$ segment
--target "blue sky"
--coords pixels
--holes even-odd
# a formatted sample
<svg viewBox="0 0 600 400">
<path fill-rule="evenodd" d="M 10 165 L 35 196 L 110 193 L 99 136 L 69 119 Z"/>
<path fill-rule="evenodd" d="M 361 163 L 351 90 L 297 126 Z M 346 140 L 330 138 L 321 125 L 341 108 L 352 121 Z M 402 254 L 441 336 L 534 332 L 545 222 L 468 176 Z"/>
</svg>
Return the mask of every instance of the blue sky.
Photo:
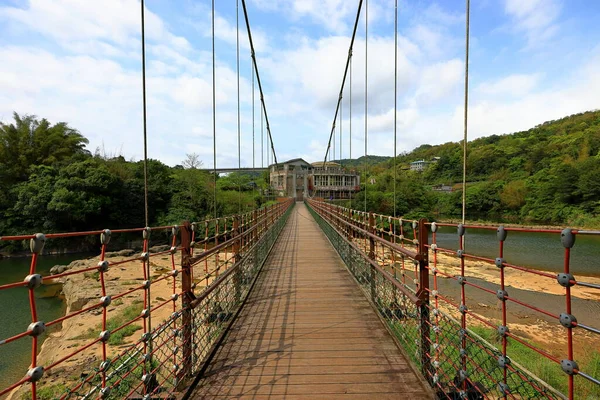
<svg viewBox="0 0 600 400">
<path fill-rule="evenodd" d="M 0 120 L 10 122 L 13 110 L 69 123 L 90 139 L 89 151 L 99 148 L 107 155 L 121 154 L 129 159 L 140 159 L 143 153 L 142 140 L 139 5 L 137 0 L 0 0 Z M 471 14 L 470 110 L 469 138 L 524 130 L 545 121 L 600 107 L 600 2 L 593 0 L 473 0 Z M 247 0 L 248 8 L 275 146 L 279 160 L 301 157 L 311 161 L 322 160 L 333 117 L 358 0 Z M 189 0 L 147 0 L 148 123 L 149 156 L 171 165 L 179 164 L 187 153 L 198 152 L 206 167 L 212 167 L 212 98 L 210 2 Z M 406 151 L 424 143 L 437 144 L 462 138 L 465 4 L 463 0 L 399 0 L 398 125 L 398 152 Z M 394 0 L 369 0 L 369 68 L 368 154 L 393 155 Z M 236 0 L 217 0 L 217 166 L 237 167 Z M 364 13 L 355 45 L 353 64 L 352 156 L 364 155 Z M 251 64 L 245 27 L 240 14 L 241 67 L 242 165 L 252 166 Z M 349 156 L 349 92 L 343 100 L 342 157 Z M 260 120 L 257 94 L 255 114 L 255 165 L 261 165 Z"/>
</svg>

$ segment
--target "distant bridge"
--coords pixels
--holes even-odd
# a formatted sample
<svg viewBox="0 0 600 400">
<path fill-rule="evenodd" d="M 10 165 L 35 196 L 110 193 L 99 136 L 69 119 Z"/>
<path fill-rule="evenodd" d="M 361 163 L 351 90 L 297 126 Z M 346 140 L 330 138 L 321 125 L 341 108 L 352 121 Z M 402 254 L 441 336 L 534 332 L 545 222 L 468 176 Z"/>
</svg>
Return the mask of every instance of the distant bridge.
<svg viewBox="0 0 600 400">
<path fill-rule="evenodd" d="M 269 167 L 245 167 L 239 168 L 235 167 L 237 168 L 217 168 L 216 171 L 218 173 L 223 173 L 244 172 L 260 172 L 267 171 Z M 200 170 L 202 170 L 210 172 L 214 172 L 216 170 L 212 168 L 204 168 Z"/>
</svg>

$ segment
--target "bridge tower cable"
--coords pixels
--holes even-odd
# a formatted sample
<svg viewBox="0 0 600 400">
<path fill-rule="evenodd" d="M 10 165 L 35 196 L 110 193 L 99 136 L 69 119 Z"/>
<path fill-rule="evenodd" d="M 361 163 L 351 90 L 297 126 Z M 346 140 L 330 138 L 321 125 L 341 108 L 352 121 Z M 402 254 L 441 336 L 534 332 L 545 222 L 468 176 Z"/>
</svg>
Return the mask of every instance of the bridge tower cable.
<svg viewBox="0 0 600 400">
<path fill-rule="evenodd" d="M 252 59 L 253 64 L 256 75 L 256 78 L 260 94 L 261 105 L 264 115 L 266 126 L 267 133 L 272 153 L 274 164 L 278 164 L 271 131 L 266 107 L 264 99 L 264 94 L 261 81 L 256 59 L 256 55 L 253 41 L 252 36 L 246 4 L 246 0 L 242 0 L 242 5 L 244 13 L 245 22 L 246 24 Z"/>
<path fill-rule="evenodd" d="M 470 0 L 466 0 L 465 46 L 465 70 L 464 93 L 464 122 L 463 151 L 463 170 L 462 193 L 462 223 L 464 227 L 466 217 L 466 187 L 467 153 L 468 127 L 468 99 L 469 77 L 469 53 L 470 19 Z M 461 313 L 461 329 L 467 330 L 467 313 Z M 461 304 L 464 308 L 466 304 L 466 298 L 465 285 L 461 285 Z M 466 352 L 461 358 L 461 367 L 465 374 L 468 373 L 467 368 Z M 464 258 L 461 258 L 461 268 L 460 275 L 463 280 L 465 277 L 465 265 Z M 466 350 L 467 344 L 465 335 L 461 339 L 461 354 Z M 465 236 L 462 235 L 460 241 L 460 248 L 463 252 L 465 248 Z M 503 354 L 506 354 L 506 338 L 503 334 Z M 464 392 L 467 388 L 467 381 L 463 380 L 461 388 Z M 507 373 L 505 368 L 504 373 Z"/>
<path fill-rule="evenodd" d="M 466 22 L 465 27 L 466 31 L 465 38 L 465 70 L 464 93 L 464 125 L 463 148 L 463 165 L 462 200 L 462 223 L 465 224 L 466 212 L 466 178 L 467 156 L 468 123 L 468 100 L 469 78 L 469 52 L 470 18 L 470 0 L 466 0 Z"/>
<path fill-rule="evenodd" d="M 150 225 L 149 218 L 148 183 L 148 162 L 147 139 L 147 107 L 146 84 L 146 63 L 145 40 L 145 1 L 141 0 L 140 4 L 141 22 L 141 40 L 142 62 L 142 96 L 143 118 L 143 131 L 144 153 L 144 202 L 145 222 L 146 232 L 150 232 L 148 230 Z M 147 318 L 144 318 L 144 329 L 145 333 L 152 333 L 151 304 L 151 284 L 145 290 L 145 307 L 149 312 Z M 152 335 L 149 334 L 149 340 L 144 345 L 146 354 L 152 354 L 153 350 Z M 150 260 L 147 258 L 143 261 L 146 279 L 150 279 Z M 147 362 L 151 362 L 151 358 L 145 361 L 143 367 L 145 373 L 147 366 Z M 145 251 L 149 251 L 146 247 Z M 103 329 L 107 328 L 103 325 Z"/>
<path fill-rule="evenodd" d="M 252 97 L 252 166 L 254 170 L 256 168 L 255 163 L 255 154 L 256 156 L 255 149 L 255 89 L 254 74 L 254 70 L 251 65 L 251 77 L 252 91 L 251 89 Z M 256 189 L 256 184 L 253 185 L 253 191 L 257 190 Z"/>
<path fill-rule="evenodd" d="M 368 149 L 368 0 L 365 0 L 365 85 L 364 116 L 365 125 L 364 128 L 364 148 L 365 152 L 364 167 L 365 182 L 364 205 L 364 212 L 367 213 L 367 201 L 368 179 L 367 159 Z"/>
<path fill-rule="evenodd" d="M 214 197 L 214 205 L 213 210 L 214 214 L 214 218 L 217 218 L 217 160 L 216 153 L 217 155 L 216 136 L 216 73 L 215 50 L 215 1 L 212 0 L 211 14 L 212 58 L 212 111 L 213 133 L 213 159 L 214 187 L 213 191 Z"/>
<path fill-rule="evenodd" d="M 261 132 L 261 167 L 264 168 L 264 125 L 263 110 L 261 106 L 260 110 L 260 114 Z"/>
<path fill-rule="evenodd" d="M 393 176 L 394 181 L 393 188 L 393 217 L 397 218 L 397 206 L 396 202 L 397 190 L 397 124 L 397 78 L 398 46 L 398 0 L 395 0 L 395 10 L 394 33 L 394 133 L 393 166 L 394 171 Z"/>
<path fill-rule="evenodd" d="M 343 103 L 343 99 L 342 97 L 342 102 L 340 106 L 339 121 L 339 144 L 338 148 L 339 154 L 338 160 L 341 160 L 342 158 L 342 131 Z"/>
<path fill-rule="evenodd" d="M 350 53 L 349 72 L 349 159 L 352 159 L 352 52 Z"/>
<path fill-rule="evenodd" d="M 239 0 L 236 0 L 236 53 L 237 75 L 237 134 L 238 156 L 238 170 L 241 170 L 241 125 L 240 102 L 240 54 L 239 31 Z M 242 188 L 241 175 L 238 179 L 239 205 L 238 209 L 238 213 L 241 214 L 242 210 Z"/>
<path fill-rule="evenodd" d="M 349 74 L 349 159 L 352 160 L 352 59 L 353 55 L 350 51 Z M 350 208 L 354 207 L 353 206 L 353 197 L 350 192 Z"/>
<path fill-rule="evenodd" d="M 335 129 L 342 98 L 343 94 L 343 91 L 348 73 L 349 67 L 351 60 L 353 47 L 360 18 L 360 14 L 362 9 L 363 0 L 359 0 L 359 3 L 356 16 L 349 48 L 343 77 L 339 93 L 338 99 L 330 133 L 326 150 L 324 158 L 324 163 L 326 163 L 332 143 L 332 140 L 335 140 Z"/>
</svg>

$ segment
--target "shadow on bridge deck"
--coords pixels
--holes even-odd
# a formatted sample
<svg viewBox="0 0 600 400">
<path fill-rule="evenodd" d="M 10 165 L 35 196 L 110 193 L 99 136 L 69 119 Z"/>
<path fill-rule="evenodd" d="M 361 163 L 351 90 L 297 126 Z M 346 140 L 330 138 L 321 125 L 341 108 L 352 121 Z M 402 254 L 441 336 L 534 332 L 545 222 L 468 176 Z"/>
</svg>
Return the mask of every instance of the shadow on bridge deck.
<svg viewBox="0 0 600 400">
<path fill-rule="evenodd" d="M 342 261 L 303 204 L 297 204 L 277 242 L 247 303 L 191 397 L 195 399 L 219 397 L 260 399 L 267 398 L 327 398 L 428 399 L 432 396 L 412 369 L 346 269 Z"/>
</svg>

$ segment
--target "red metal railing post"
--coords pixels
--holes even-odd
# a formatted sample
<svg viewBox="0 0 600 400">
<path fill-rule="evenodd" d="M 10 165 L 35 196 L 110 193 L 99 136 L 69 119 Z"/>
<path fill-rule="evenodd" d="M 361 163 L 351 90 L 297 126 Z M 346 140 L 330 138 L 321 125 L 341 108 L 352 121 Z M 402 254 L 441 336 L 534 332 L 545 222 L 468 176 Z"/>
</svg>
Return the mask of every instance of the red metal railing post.
<svg viewBox="0 0 600 400">
<path fill-rule="evenodd" d="M 251 228 L 253 228 L 253 230 L 251 236 L 252 236 L 251 245 L 252 245 L 257 242 L 258 230 L 257 221 L 258 211 L 256 210 L 254 210 L 252 214 L 252 224 Z"/>
<path fill-rule="evenodd" d="M 371 298 L 375 303 L 376 299 L 376 285 L 375 278 L 376 276 L 374 267 L 370 264 L 370 280 L 371 294 Z M 368 231 L 371 235 L 375 233 L 375 220 L 372 212 L 368 212 Z M 369 235 L 369 253 L 368 255 L 371 260 L 375 260 L 375 241 L 373 237 Z"/>
<path fill-rule="evenodd" d="M 350 208 L 348 208 L 347 219 L 348 223 L 347 228 L 347 236 L 350 241 L 353 239 L 352 222 L 353 224 L 352 217 L 352 209 Z"/>
<path fill-rule="evenodd" d="M 233 246 L 233 253 L 234 267 L 240 261 L 241 257 L 240 251 L 241 249 L 241 242 L 242 236 L 240 236 L 239 227 L 239 216 L 235 216 L 233 223 L 233 231 L 232 233 L 234 241 Z M 240 301 L 241 295 L 241 279 L 240 274 L 242 269 L 238 266 L 233 278 L 234 286 L 235 299 L 236 303 Z"/>
<path fill-rule="evenodd" d="M 192 369 L 192 326 L 191 303 L 194 298 L 192 285 L 191 264 L 191 226 L 189 221 L 184 221 L 181 225 L 181 264 L 182 274 L 181 278 L 182 290 L 182 325 L 183 347 L 183 359 L 181 373 L 181 377 L 190 376 Z"/>
<path fill-rule="evenodd" d="M 569 281 L 564 284 L 565 290 L 566 311 L 560 315 L 561 320 L 565 320 L 568 322 L 563 324 L 567 329 L 567 360 L 561 360 L 561 366 L 564 372 L 567 373 L 568 381 L 568 396 L 569 400 L 574 399 L 574 377 L 578 372 L 578 367 L 577 363 L 574 359 L 573 336 L 573 329 L 574 325 L 572 321 L 576 321 L 576 319 L 572 314 L 572 298 L 571 289 L 572 283 L 575 279 L 570 271 L 570 261 L 571 249 L 574 245 L 576 236 L 571 229 L 567 228 L 561 232 L 561 241 L 565 249 L 564 253 L 563 274 Z"/>
<path fill-rule="evenodd" d="M 418 289 L 416 294 L 420 301 L 420 315 L 421 345 L 421 361 L 424 377 L 429 378 L 434 375 L 431 368 L 430 325 L 429 317 L 430 311 L 429 304 L 430 300 L 429 295 L 429 282 L 428 233 L 427 219 L 421 218 L 418 225 L 418 254 L 419 272 Z"/>
</svg>

